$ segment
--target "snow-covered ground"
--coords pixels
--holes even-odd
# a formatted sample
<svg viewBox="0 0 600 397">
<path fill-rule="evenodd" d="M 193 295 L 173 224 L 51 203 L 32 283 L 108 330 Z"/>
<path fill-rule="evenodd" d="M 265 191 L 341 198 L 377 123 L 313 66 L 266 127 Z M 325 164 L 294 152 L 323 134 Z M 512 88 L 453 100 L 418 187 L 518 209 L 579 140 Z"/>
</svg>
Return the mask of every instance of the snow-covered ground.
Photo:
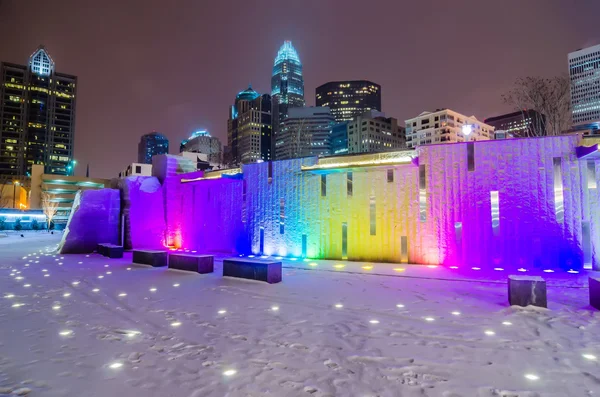
<svg viewBox="0 0 600 397">
<path fill-rule="evenodd" d="M 201 275 L 131 264 L 130 253 L 122 261 L 93 255 L 57 255 L 38 252 L 56 246 L 61 235 L 30 234 L 0 238 L 0 395 L 17 392 L 37 396 L 340 396 L 465 397 L 600 396 L 600 313 L 589 308 L 585 275 L 554 275 L 548 291 L 551 309 L 522 309 L 507 307 L 505 273 L 487 277 L 469 271 L 385 264 L 365 264 L 331 261 L 285 262 L 284 281 L 276 285 L 221 277 L 221 260 L 217 261 L 214 275 Z"/>
</svg>

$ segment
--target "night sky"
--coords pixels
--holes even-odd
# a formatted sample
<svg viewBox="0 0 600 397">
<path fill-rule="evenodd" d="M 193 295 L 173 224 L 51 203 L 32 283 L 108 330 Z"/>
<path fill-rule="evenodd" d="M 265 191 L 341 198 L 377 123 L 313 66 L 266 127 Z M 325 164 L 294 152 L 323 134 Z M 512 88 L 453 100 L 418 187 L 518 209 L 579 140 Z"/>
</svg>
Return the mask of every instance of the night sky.
<svg viewBox="0 0 600 397">
<path fill-rule="evenodd" d="M 137 161 L 137 144 L 141 135 L 154 130 L 164 133 L 170 140 L 172 154 L 178 152 L 179 142 L 195 130 L 205 127 L 225 145 L 228 109 L 236 94 L 250 83 L 260 93 L 269 92 L 273 59 L 284 39 L 292 40 L 304 65 L 305 95 L 308 105 L 314 105 L 314 88 L 330 80 L 368 79 L 382 85 L 384 113 L 403 121 L 424 111 L 444 107 L 482 119 L 512 110 L 503 105 L 500 97 L 517 77 L 531 75 L 552 76 L 567 72 L 567 53 L 582 47 L 600 43 L 600 0 L 460 0 L 378 1 L 336 0 L 266 1 L 133 0 L 81 1 L 0 0 L 0 60 L 23 64 L 40 43 L 46 46 L 59 72 L 77 75 L 79 79 L 76 120 L 75 157 L 79 162 L 76 174 L 85 174 L 85 163 L 90 163 L 91 177 L 114 177 L 129 163 Z"/>
</svg>

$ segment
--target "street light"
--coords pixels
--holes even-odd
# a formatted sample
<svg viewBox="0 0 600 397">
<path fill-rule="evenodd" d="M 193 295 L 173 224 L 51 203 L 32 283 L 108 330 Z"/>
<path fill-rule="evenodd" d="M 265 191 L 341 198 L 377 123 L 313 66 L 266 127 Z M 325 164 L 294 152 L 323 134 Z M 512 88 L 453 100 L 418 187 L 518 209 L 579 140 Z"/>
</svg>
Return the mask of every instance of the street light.
<svg viewBox="0 0 600 397">
<path fill-rule="evenodd" d="M 464 140 L 468 141 L 473 129 L 473 126 L 470 124 L 464 124 L 462 127 L 462 132 L 466 139 Z"/>
<path fill-rule="evenodd" d="M 16 186 L 19 185 L 19 181 L 13 181 L 13 208 L 16 208 Z"/>
</svg>

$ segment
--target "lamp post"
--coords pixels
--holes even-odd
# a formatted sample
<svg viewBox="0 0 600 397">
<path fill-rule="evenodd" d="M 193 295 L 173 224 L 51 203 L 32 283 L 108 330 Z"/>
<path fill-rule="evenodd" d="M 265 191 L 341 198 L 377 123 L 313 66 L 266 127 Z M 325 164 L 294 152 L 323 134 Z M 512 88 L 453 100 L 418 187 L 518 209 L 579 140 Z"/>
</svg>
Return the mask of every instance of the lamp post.
<svg viewBox="0 0 600 397">
<path fill-rule="evenodd" d="M 16 208 L 16 186 L 19 185 L 19 181 L 13 181 L 13 208 Z"/>
<path fill-rule="evenodd" d="M 465 141 L 469 142 L 468 141 L 473 129 L 473 126 L 470 124 L 464 124 L 462 127 L 462 132 L 465 137 Z"/>
</svg>

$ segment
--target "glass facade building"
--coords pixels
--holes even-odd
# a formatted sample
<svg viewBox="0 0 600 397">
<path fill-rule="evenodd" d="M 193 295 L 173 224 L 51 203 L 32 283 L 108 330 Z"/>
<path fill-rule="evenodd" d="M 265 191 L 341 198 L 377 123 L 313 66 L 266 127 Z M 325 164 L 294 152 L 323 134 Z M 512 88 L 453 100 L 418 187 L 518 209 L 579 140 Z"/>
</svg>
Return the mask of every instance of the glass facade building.
<svg viewBox="0 0 600 397">
<path fill-rule="evenodd" d="M 275 58 L 272 74 L 271 85 L 271 93 L 273 105 L 273 126 L 275 135 L 280 130 L 288 114 L 288 109 L 296 107 L 302 107 L 305 105 L 304 94 L 304 84 L 302 70 L 302 64 L 296 50 L 290 41 L 285 41 L 279 50 Z"/>
<path fill-rule="evenodd" d="M 600 44 L 570 53 L 568 54 L 569 69 L 569 73 L 571 84 L 571 99 L 573 126 L 573 130 L 588 130 L 592 133 L 597 134 L 600 132 Z"/>
<path fill-rule="evenodd" d="M 152 158 L 154 155 L 167 154 L 169 153 L 169 142 L 167 138 L 163 135 L 157 132 L 153 132 L 142 136 L 138 145 L 138 163 L 148 164 L 152 164 Z"/>
<path fill-rule="evenodd" d="M 355 80 L 353 81 L 338 81 L 326 83 L 316 88 L 316 106 L 323 107 L 329 107 L 337 123 L 338 122 L 349 121 L 369 110 L 381 111 L 381 86 L 370 81 L 364 80 Z"/>
<path fill-rule="evenodd" d="M 485 119 L 484 123 L 494 127 L 496 131 L 505 131 L 509 136 L 518 137 L 545 136 L 546 134 L 545 123 L 545 116 L 534 110 L 524 110 Z"/>
<path fill-rule="evenodd" d="M 44 173 L 51 174 L 67 175 L 71 173 L 73 161 L 77 77 L 56 72 L 54 62 L 42 45 L 31 56 L 27 65 L 21 65 L 4 62 L 0 63 L 0 177 L 20 179 L 30 177 L 32 165 L 37 164 L 44 165 Z"/>
</svg>

